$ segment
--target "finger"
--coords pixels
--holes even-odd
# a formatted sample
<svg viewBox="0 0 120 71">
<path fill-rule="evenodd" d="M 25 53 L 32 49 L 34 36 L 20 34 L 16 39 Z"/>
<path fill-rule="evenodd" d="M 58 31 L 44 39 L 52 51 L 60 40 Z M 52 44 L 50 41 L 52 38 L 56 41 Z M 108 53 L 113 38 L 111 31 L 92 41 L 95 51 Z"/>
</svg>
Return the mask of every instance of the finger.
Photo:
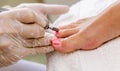
<svg viewBox="0 0 120 71">
<path fill-rule="evenodd" d="M 38 15 L 35 11 L 28 8 L 21 8 L 19 9 L 14 9 L 10 11 L 9 11 L 7 15 L 9 14 L 9 17 L 12 19 L 16 19 L 21 22 L 25 24 L 32 24 L 36 23 L 40 25 L 42 27 L 47 26 L 45 25 L 46 21 L 43 19 L 45 19 L 43 15 L 41 14 Z"/>
<path fill-rule="evenodd" d="M 17 29 L 18 34 L 21 34 L 19 35 L 25 38 L 40 38 L 44 36 L 45 32 L 44 27 L 43 29 L 40 25 L 36 24 L 28 24 L 30 25 L 26 24 L 22 24 L 18 26 L 15 26 L 16 31 Z M 17 24 L 18 24 L 18 23 L 17 22 Z"/>
<path fill-rule="evenodd" d="M 32 9 L 39 13 L 43 12 L 41 13 L 46 14 L 48 14 L 46 15 L 51 14 L 61 14 L 67 12 L 69 10 L 68 6 L 64 5 L 55 5 L 51 4 L 53 5 L 48 4 L 34 3 L 30 4 L 22 4 L 16 7 L 22 8 L 20 7 L 25 8 L 25 7 L 28 8 Z"/>
<path fill-rule="evenodd" d="M 28 53 L 25 55 L 31 55 L 29 54 L 36 55 L 34 54 L 39 54 L 43 53 L 41 54 L 45 53 L 49 53 L 55 50 L 53 48 L 52 46 L 45 46 L 43 47 L 38 47 L 32 48 L 28 48 L 26 52 Z"/>
<path fill-rule="evenodd" d="M 51 39 L 55 37 L 53 34 L 46 33 L 44 37 L 43 38 L 31 39 L 25 39 L 26 45 L 26 47 L 31 48 L 37 47 L 41 47 L 51 45 Z"/>
<path fill-rule="evenodd" d="M 5 19 L 3 23 L 1 23 L 1 25 L 2 27 L 1 27 L 1 31 L 0 34 L 13 34 L 17 36 L 19 35 L 25 38 L 40 38 L 40 37 L 43 37 L 45 33 L 45 31 L 44 28 L 42 28 L 39 24 L 22 24 L 21 22 L 15 20 L 8 20 L 8 22 L 6 22 L 6 20 Z M 9 22 L 9 23 L 8 22 Z M 7 24 L 6 24 L 7 23 Z"/>
<path fill-rule="evenodd" d="M 46 25 L 46 20 L 45 22 L 46 16 L 46 15 L 53 14 L 61 14 L 66 12 L 70 9 L 66 6 L 64 5 L 50 5 L 35 3 L 31 3 L 33 4 L 22 4 L 17 7 L 20 7 L 21 10 L 21 6 L 23 8 L 28 8 L 37 13 L 37 15 L 34 15 L 38 17 L 36 18 L 35 18 L 38 23 L 43 27 L 47 26 Z"/>
<path fill-rule="evenodd" d="M 26 40 L 26 47 L 31 48 L 37 47 L 41 47 L 49 45 L 51 45 L 50 39 L 46 37 L 42 37 L 44 38 L 32 39 L 30 39 Z"/>
<path fill-rule="evenodd" d="M 42 27 L 44 27 L 46 22 L 45 20 L 44 22 L 44 19 L 42 15 L 37 16 L 39 15 L 38 14 L 32 10 L 27 8 L 20 8 L 18 9 L 14 9 L 7 11 L 3 13 L 3 16 L 7 17 L 7 19 L 13 19 L 13 21 L 17 21 L 16 20 L 24 24 L 32 24 L 36 23 L 40 25 Z"/>
<path fill-rule="evenodd" d="M 5 15 L 9 18 L 12 19 L 16 19 L 21 22 L 26 23 L 31 23 L 35 22 L 35 17 L 34 12 L 30 9 L 26 8 L 22 8 L 20 9 L 12 9 L 3 13 Z"/>
<path fill-rule="evenodd" d="M 56 32 L 56 36 L 60 38 L 67 37 L 78 32 L 80 30 L 77 28 L 73 28 L 71 29 L 67 29 L 61 30 L 58 32 Z"/>
</svg>

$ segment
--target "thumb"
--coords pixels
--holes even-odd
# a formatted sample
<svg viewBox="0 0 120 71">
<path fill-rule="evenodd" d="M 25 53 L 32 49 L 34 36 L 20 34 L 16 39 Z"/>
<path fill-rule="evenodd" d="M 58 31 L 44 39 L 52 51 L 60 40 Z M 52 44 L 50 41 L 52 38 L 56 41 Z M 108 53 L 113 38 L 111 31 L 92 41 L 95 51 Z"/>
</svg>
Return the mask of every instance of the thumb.
<svg viewBox="0 0 120 71">
<path fill-rule="evenodd" d="M 41 13 L 49 15 L 52 14 L 61 14 L 66 13 L 69 9 L 69 7 L 65 5 L 52 5 L 54 4 L 50 5 L 52 4 L 47 4 L 35 3 L 31 3 L 29 4 L 22 4 L 17 6 L 17 8 L 22 8 L 26 7 L 31 9 L 35 11 L 36 11 L 36 12 L 41 14 Z"/>
</svg>

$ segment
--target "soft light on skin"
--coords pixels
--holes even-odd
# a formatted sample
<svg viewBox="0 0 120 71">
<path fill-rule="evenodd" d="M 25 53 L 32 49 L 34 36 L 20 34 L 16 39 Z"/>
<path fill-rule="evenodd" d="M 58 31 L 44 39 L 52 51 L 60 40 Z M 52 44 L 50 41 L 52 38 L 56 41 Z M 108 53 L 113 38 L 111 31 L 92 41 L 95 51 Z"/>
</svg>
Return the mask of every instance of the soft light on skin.
<svg viewBox="0 0 120 71">
<path fill-rule="evenodd" d="M 67 31 L 65 32 L 59 32 L 59 34 L 55 35 L 59 38 L 62 38 L 61 45 L 63 47 L 56 48 L 58 47 L 53 47 L 57 50 L 61 52 L 70 52 L 80 49 L 86 50 L 93 49 L 97 48 L 105 42 L 106 42 L 114 38 L 119 36 L 120 34 L 120 1 L 118 1 L 112 5 L 99 15 L 93 18 L 91 22 L 87 23 L 89 24 L 85 26 L 84 24 L 84 27 L 80 25 L 81 28 L 80 28 L 78 32 L 77 33 L 75 29 L 73 31 L 69 31 L 72 29 L 73 29 L 73 28 L 69 29 L 71 28 L 67 29 L 62 29 L 59 31 Z M 67 50 L 71 50 L 72 51 L 67 51 Z M 69 27 L 68 25 L 66 28 Z M 77 46 L 77 48 L 74 47 Z M 73 27 L 75 28 L 76 28 L 77 27 Z M 67 33 L 68 32 L 70 33 Z"/>
</svg>

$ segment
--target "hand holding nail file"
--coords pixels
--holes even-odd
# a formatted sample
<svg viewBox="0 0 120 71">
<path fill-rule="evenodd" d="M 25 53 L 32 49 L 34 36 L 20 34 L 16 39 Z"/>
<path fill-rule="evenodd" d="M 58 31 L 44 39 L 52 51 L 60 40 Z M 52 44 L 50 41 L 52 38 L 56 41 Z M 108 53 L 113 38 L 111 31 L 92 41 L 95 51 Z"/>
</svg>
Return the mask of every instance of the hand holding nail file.
<svg viewBox="0 0 120 71">
<path fill-rule="evenodd" d="M 59 31 L 59 29 L 55 27 L 50 26 L 50 22 L 51 23 L 47 18 L 46 23 L 46 27 L 45 25 L 44 29 L 50 29 L 57 32 Z M 10 9 L 3 8 L 0 8 L 0 12 L 6 11 Z"/>
<path fill-rule="evenodd" d="M 50 28 L 54 30 L 57 30 L 51 26 L 55 26 L 54 25 L 49 23 L 48 21 L 48 24 L 46 20 L 47 18 L 48 20 L 47 15 L 51 15 L 62 14 L 68 11 L 68 7 L 67 6 L 59 5 L 50 5 L 35 3 L 31 3 L 33 4 L 22 4 L 16 7 L 14 7 L 10 9 L 3 8 L 1 11 L 0 16 L 0 33 L 1 31 L 0 40 L 0 68 L 3 67 L 8 66 L 14 64 L 18 61 L 24 57 L 28 56 L 29 55 L 37 55 L 42 53 L 46 54 L 47 53 L 51 53 L 49 52 L 54 51 L 53 47 L 51 43 L 51 39 L 55 37 L 54 32 L 49 29 Z M 48 28 L 44 27 L 47 25 L 48 25 Z"/>
</svg>

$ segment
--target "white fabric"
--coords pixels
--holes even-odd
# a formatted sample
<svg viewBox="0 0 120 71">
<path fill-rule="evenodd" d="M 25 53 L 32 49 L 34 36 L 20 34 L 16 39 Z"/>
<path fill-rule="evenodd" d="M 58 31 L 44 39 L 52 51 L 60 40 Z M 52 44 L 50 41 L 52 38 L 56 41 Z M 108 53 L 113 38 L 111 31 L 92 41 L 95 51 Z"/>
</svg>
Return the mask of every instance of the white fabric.
<svg viewBox="0 0 120 71">
<path fill-rule="evenodd" d="M 22 60 L 20 60 L 20 61 L 13 65 L 7 67 L 1 68 L 0 67 L 0 71 L 46 71 L 46 66 L 42 64 L 40 64 L 33 62 Z"/>
<path fill-rule="evenodd" d="M 120 37 L 117 38 L 101 46 L 97 49 L 89 51 L 81 51 L 81 50 L 68 54 L 62 54 L 58 52 L 54 52 L 48 55 L 48 60 L 47 71 L 120 71 Z M 83 0 L 79 2 L 71 7 L 70 11 L 66 14 L 62 16 L 55 22 L 55 26 L 57 26 L 57 24 L 61 25 L 68 24 L 79 19 L 85 18 L 88 17 L 95 16 L 99 14 L 105 9 L 117 0 Z M 76 45 L 75 47 L 77 47 Z"/>
</svg>

